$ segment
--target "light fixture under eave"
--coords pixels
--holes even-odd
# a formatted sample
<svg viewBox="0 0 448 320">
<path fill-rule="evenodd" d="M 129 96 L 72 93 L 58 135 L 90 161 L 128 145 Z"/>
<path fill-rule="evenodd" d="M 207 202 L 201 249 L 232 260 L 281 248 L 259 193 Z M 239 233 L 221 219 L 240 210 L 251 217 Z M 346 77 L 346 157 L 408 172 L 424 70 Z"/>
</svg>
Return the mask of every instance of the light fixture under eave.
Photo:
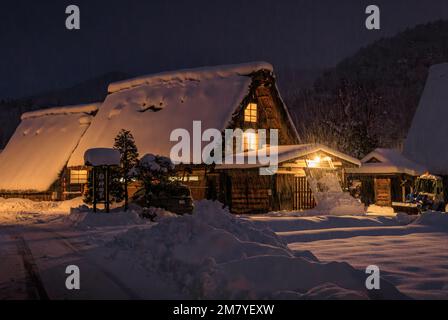
<svg viewBox="0 0 448 320">
<path fill-rule="evenodd" d="M 324 167 L 324 168 L 328 167 L 331 168 L 333 167 L 331 158 L 327 156 L 322 158 L 321 156 L 317 156 L 313 159 L 307 159 L 306 161 L 307 167 L 312 168 L 319 168 Z"/>
</svg>

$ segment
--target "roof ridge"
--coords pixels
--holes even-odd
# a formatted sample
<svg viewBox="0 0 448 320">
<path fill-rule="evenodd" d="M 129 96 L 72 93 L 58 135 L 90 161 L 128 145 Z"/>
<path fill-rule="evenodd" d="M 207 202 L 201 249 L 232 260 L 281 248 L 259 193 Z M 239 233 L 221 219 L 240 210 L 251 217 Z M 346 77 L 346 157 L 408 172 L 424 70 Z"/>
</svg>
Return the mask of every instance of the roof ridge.
<svg viewBox="0 0 448 320">
<path fill-rule="evenodd" d="M 97 111 L 101 103 L 91 103 L 89 104 L 72 105 L 66 106 L 61 106 L 48 108 L 40 109 L 33 111 L 26 112 L 21 115 L 21 120 L 40 117 L 49 115 L 64 114 L 87 113 L 89 114 Z"/>
<path fill-rule="evenodd" d="M 110 83 L 108 87 L 108 92 L 112 93 L 145 84 L 150 85 L 164 83 L 173 81 L 177 81 L 181 82 L 186 80 L 195 81 L 206 80 L 216 78 L 224 78 L 232 76 L 246 76 L 254 72 L 261 70 L 267 70 L 273 72 L 273 66 L 267 62 L 260 61 L 258 62 L 251 62 L 239 64 L 226 65 L 208 66 L 193 68 L 189 68 L 162 72 L 140 76 L 116 82 Z"/>
</svg>

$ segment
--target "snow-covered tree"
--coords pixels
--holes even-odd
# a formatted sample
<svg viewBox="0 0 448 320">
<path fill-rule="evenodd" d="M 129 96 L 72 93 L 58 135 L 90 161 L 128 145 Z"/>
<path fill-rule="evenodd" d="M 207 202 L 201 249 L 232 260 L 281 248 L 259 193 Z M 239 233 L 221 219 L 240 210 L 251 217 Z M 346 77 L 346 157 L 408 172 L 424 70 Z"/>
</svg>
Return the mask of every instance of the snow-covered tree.
<svg viewBox="0 0 448 320">
<path fill-rule="evenodd" d="M 138 150 L 134 138 L 132 134 L 129 130 L 122 129 L 115 138 L 114 148 L 120 152 L 120 169 L 121 177 L 123 180 L 123 186 L 125 205 L 125 211 L 128 207 L 128 187 L 129 181 L 132 177 L 132 171 L 134 167 L 138 164 Z"/>
<path fill-rule="evenodd" d="M 178 184 L 176 180 L 172 179 L 175 175 L 175 167 L 169 158 L 151 154 L 147 154 L 141 158 L 135 170 L 137 179 L 142 183 L 144 192 L 145 202 L 149 204 L 151 197 L 164 191 L 169 191 L 176 184 Z"/>
</svg>

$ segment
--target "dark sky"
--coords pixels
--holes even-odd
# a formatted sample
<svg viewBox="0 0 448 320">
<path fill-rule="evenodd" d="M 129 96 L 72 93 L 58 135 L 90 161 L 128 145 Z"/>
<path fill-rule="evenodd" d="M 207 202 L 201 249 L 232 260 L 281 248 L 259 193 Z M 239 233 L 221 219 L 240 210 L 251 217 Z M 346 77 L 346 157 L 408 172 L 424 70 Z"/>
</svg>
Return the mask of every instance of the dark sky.
<svg viewBox="0 0 448 320">
<path fill-rule="evenodd" d="M 318 69 L 331 66 L 378 38 L 391 35 L 420 23 L 448 18 L 448 0 L 384 0 L 380 1 L 346 0 L 331 1 L 317 0 L 171 0 L 83 1 L 79 0 L 29 1 L 16 0 L 0 2 L 0 97 L 16 97 L 68 86 L 110 71 L 121 71 L 136 75 L 188 67 L 245 62 L 255 60 L 266 60 L 281 68 Z M 381 10 L 381 31 L 367 31 L 364 26 L 365 8 L 368 4 L 378 4 Z M 79 5 L 81 12 L 81 31 L 70 31 L 65 28 L 65 7 L 70 4 Z"/>
</svg>

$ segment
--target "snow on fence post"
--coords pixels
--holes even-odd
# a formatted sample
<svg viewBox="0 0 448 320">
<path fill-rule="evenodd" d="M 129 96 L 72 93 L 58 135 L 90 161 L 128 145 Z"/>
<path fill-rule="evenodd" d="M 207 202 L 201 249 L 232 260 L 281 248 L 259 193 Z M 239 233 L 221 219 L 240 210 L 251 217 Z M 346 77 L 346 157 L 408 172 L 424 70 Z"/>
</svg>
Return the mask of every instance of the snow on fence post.
<svg viewBox="0 0 448 320">
<path fill-rule="evenodd" d="M 120 154 L 117 150 L 109 148 L 93 148 L 87 150 L 84 155 L 84 162 L 86 166 L 92 167 L 91 183 L 93 188 L 93 204 L 94 212 L 96 212 L 98 203 L 104 203 L 105 211 L 109 213 L 110 203 L 110 167 L 118 167 L 120 164 Z"/>
</svg>

